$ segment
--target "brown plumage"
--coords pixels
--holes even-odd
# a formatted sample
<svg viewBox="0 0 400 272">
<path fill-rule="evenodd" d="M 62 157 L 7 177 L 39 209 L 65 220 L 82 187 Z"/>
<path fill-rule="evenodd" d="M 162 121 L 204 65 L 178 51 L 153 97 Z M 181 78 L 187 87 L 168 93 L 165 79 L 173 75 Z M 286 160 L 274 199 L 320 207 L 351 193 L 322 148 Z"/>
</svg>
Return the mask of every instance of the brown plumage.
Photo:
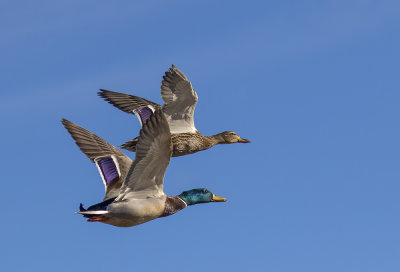
<svg viewBox="0 0 400 272">
<path fill-rule="evenodd" d="M 168 196 L 166 200 L 165 205 L 164 211 L 162 215 L 159 217 L 164 217 L 169 216 L 187 207 L 187 204 L 178 196 Z"/>
<path fill-rule="evenodd" d="M 127 113 L 136 114 L 140 120 L 142 119 L 141 110 L 147 107 L 154 111 L 160 108 L 166 117 L 169 124 L 172 138 L 173 148 L 173 157 L 179 156 L 196 153 L 196 152 L 208 149 L 217 144 L 248 143 L 251 141 L 242 138 L 232 131 L 227 131 L 211 136 L 204 136 L 198 132 L 194 125 L 194 120 L 193 116 L 198 97 L 189 80 L 179 69 L 173 65 L 164 75 L 161 86 L 161 94 L 162 98 L 165 103 L 163 106 L 140 97 L 127 94 L 104 90 L 100 90 L 98 95 L 117 108 Z M 134 152 L 136 151 L 137 138 L 136 138 L 125 143 L 120 147 Z"/>
<path fill-rule="evenodd" d="M 226 131 L 212 136 L 202 136 L 199 132 L 195 133 L 186 133 L 172 134 L 171 137 L 173 145 L 173 152 L 172 157 L 182 156 L 195 153 L 204 150 L 208 149 L 212 147 L 217 144 L 226 144 L 240 142 L 250 142 L 249 140 L 243 139 L 235 133 L 230 131 Z M 135 139 L 128 141 L 122 145 L 120 147 L 129 151 L 136 152 L 136 145 L 139 138 L 135 138 Z"/>
</svg>

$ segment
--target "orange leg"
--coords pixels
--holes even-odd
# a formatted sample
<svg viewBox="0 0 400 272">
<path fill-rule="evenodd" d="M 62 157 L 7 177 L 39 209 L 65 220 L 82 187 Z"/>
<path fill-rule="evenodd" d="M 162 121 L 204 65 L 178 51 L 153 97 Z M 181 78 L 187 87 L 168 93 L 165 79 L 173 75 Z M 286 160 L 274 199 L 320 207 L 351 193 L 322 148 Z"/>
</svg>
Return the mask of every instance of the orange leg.
<svg viewBox="0 0 400 272">
<path fill-rule="evenodd" d="M 94 216 L 90 218 L 86 221 L 91 222 L 106 222 L 108 219 L 103 216 Z"/>
</svg>

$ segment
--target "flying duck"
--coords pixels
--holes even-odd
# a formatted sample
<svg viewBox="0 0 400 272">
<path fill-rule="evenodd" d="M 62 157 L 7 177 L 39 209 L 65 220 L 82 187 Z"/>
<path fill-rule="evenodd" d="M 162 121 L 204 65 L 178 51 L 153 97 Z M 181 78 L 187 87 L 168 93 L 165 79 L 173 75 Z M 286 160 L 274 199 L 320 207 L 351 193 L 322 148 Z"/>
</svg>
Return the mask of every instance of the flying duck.
<svg viewBox="0 0 400 272">
<path fill-rule="evenodd" d="M 173 148 L 173 157 L 191 154 L 210 148 L 217 144 L 248 143 L 251 141 L 242 138 L 232 131 L 226 131 L 210 136 L 204 136 L 198 132 L 194 124 L 194 112 L 198 97 L 189 80 L 179 69 L 173 65 L 164 75 L 161 86 L 161 96 L 164 102 L 163 106 L 151 101 L 132 95 L 100 89 L 99 96 L 103 98 L 108 102 L 124 112 L 136 115 L 142 125 L 145 124 L 151 115 L 155 110 L 160 109 L 164 114 L 168 122 L 171 133 Z M 131 151 L 136 152 L 137 148 L 138 137 L 121 145 L 121 148 Z"/>
<path fill-rule="evenodd" d="M 79 212 L 90 222 L 99 222 L 120 227 L 128 227 L 138 225 L 160 217 L 172 215 L 190 205 L 211 202 L 225 202 L 225 198 L 216 196 L 208 190 L 203 188 L 185 191 L 176 196 L 167 196 L 163 190 L 164 176 L 172 154 L 172 145 L 170 129 L 166 117 L 160 110 L 156 110 L 142 127 L 136 146 L 136 157 L 133 162 L 126 155 L 109 143 L 87 130 L 63 118 L 62 123 L 71 135 L 80 149 L 91 161 L 95 163 L 99 171 L 105 187 L 105 196 L 102 202 L 85 209 L 81 203 Z"/>
</svg>

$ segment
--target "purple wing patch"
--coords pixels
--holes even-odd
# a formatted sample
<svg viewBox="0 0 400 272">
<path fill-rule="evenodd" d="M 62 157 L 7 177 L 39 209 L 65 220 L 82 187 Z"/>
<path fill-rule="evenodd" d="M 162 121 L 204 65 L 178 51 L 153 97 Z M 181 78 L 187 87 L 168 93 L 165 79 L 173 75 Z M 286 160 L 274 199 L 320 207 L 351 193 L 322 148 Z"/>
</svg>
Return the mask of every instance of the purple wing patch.
<svg viewBox="0 0 400 272">
<path fill-rule="evenodd" d="M 147 107 L 142 107 L 144 108 L 141 108 L 136 111 L 136 115 L 139 117 L 142 124 L 143 125 L 149 120 L 151 115 L 153 114 L 153 110 L 151 108 Z"/>
<path fill-rule="evenodd" d="M 104 179 L 107 185 L 111 182 L 118 179 L 119 177 L 118 171 L 116 166 L 112 158 L 111 157 L 107 157 L 107 158 L 100 159 L 97 163 L 102 172 Z"/>
</svg>

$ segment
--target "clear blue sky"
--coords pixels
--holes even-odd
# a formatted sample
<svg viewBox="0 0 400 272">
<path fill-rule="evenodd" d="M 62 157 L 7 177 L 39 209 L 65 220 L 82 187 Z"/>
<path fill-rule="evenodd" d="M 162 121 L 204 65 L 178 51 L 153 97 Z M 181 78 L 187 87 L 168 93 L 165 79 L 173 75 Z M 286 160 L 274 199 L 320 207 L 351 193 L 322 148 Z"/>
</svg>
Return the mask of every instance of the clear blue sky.
<svg viewBox="0 0 400 272">
<path fill-rule="evenodd" d="M 5 271 L 156 271 L 175 269 L 186 271 L 241 271 L 251 268 L 255 271 L 292 272 L 400 271 L 400 143 L 400 79 L 399 74 L 400 52 L 400 3 L 396 1 L 103 1 L 4 1 L 0 5 L 1 138 L 2 216 L 0 228 L 1 268 Z M 138 121 L 101 100 L 95 93 L 101 88 L 131 93 L 160 103 L 160 78 L 173 63 L 188 76 L 199 96 L 195 119 L 198 130 L 207 136 L 229 129 L 252 140 L 251 144 L 222 145 L 193 155 L 172 159 L 165 178 L 165 190 L 170 196 L 192 188 L 205 187 L 229 200 L 225 203 L 211 203 L 190 207 L 175 215 L 130 228 L 118 228 L 98 223 L 88 223 L 75 213 L 80 202 L 89 205 L 101 201 L 104 191 L 95 166 L 81 153 L 60 123 L 60 119 L 64 117 L 92 131 L 116 146 L 137 135 L 140 128 Z"/>
</svg>

